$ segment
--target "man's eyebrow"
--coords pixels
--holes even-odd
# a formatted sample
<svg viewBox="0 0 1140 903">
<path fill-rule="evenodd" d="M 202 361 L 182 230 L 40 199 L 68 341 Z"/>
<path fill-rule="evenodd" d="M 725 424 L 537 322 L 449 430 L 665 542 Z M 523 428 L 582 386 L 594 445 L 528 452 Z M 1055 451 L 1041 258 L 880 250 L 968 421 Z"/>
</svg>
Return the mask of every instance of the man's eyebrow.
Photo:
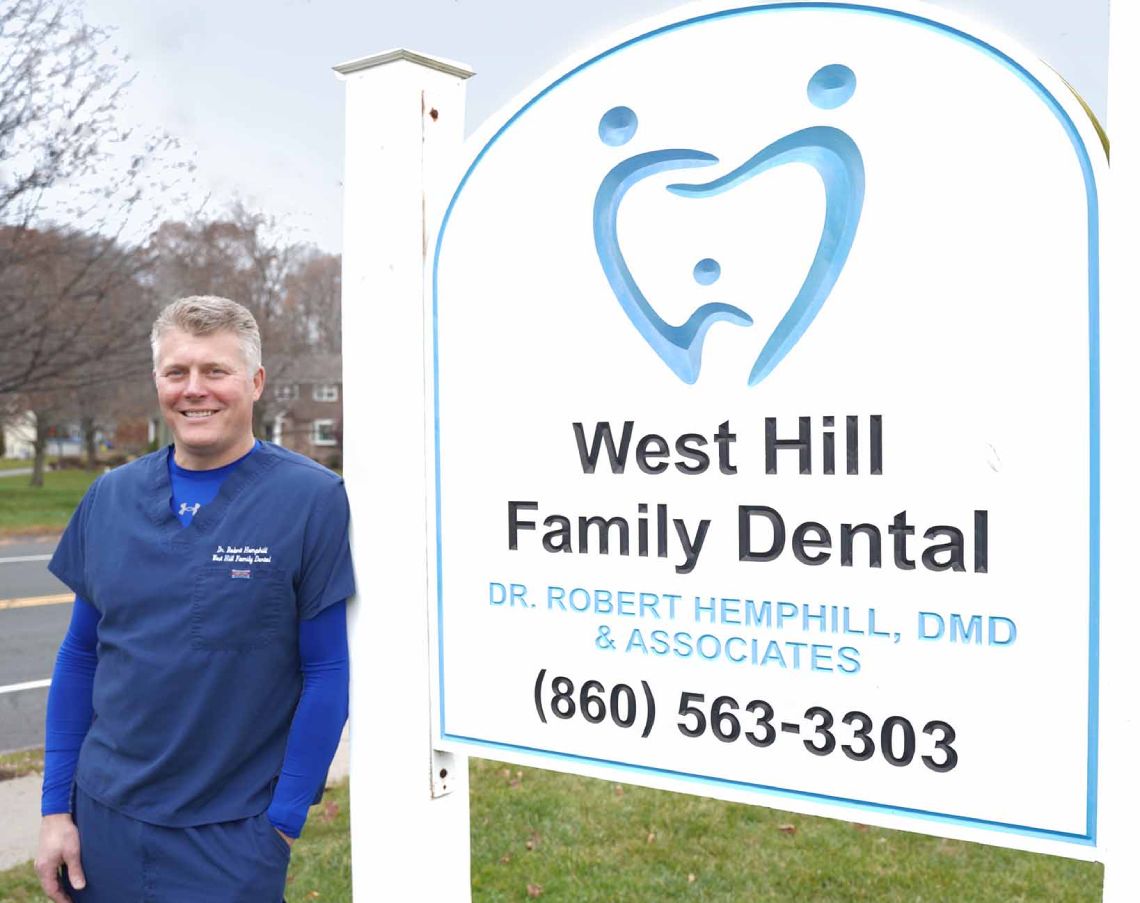
<svg viewBox="0 0 1140 903">
<path fill-rule="evenodd" d="M 230 370 L 236 369 L 235 365 L 222 360 L 204 361 L 199 365 L 200 369 L 205 369 L 220 368 Z M 166 371 L 174 368 L 185 369 L 193 365 L 178 360 L 168 362 L 162 365 L 161 370 Z"/>
</svg>

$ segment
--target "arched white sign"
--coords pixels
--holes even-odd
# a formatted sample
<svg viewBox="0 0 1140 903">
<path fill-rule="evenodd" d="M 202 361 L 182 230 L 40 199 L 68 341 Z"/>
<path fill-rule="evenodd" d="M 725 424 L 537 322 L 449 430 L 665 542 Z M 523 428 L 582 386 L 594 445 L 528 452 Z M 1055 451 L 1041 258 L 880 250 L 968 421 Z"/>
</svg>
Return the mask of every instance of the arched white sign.
<svg viewBox="0 0 1140 903">
<path fill-rule="evenodd" d="M 1106 159 L 1092 122 L 1057 75 L 996 38 L 934 18 L 924 9 L 841 2 L 783 2 L 707 10 L 629 33 L 548 78 L 476 138 L 431 250 L 435 495 L 433 602 L 437 744 L 445 748 L 803 811 L 1091 859 L 1097 838 L 1100 199 Z"/>
</svg>

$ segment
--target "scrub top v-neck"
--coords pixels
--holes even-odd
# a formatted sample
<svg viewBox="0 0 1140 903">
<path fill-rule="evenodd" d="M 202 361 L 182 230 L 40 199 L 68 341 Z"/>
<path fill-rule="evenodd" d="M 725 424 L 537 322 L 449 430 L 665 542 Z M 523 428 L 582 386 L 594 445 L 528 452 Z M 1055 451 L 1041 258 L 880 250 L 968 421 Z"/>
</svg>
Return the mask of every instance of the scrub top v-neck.
<svg viewBox="0 0 1140 903">
<path fill-rule="evenodd" d="M 184 527 L 189 525 L 198 512 L 215 498 L 221 486 L 229 475 L 250 455 L 256 452 L 261 445 L 261 440 L 256 440 L 247 453 L 236 460 L 220 467 L 203 470 L 195 470 L 183 468 L 176 462 L 173 448 L 170 449 L 167 458 L 167 468 L 171 486 L 170 507 Z"/>
</svg>

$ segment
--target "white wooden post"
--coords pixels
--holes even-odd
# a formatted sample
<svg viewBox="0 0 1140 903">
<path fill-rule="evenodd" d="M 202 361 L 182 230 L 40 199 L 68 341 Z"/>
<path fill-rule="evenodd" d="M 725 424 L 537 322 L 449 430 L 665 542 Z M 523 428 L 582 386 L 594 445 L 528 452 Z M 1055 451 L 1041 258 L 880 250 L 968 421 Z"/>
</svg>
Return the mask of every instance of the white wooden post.
<svg viewBox="0 0 1140 903">
<path fill-rule="evenodd" d="M 1140 733 L 1135 666 L 1140 625 L 1140 593 L 1137 588 L 1136 544 L 1140 483 L 1137 477 L 1137 397 L 1140 392 L 1140 296 L 1136 257 L 1137 228 L 1136 213 L 1140 206 L 1140 100 L 1140 10 L 1135 2 L 1116 0 L 1111 4 L 1108 107 L 1111 160 L 1105 215 L 1105 281 L 1101 324 L 1102 370 L 1102 469 L 1104 484 L 1102 511 L 1102 587 L 1101 670 L 1101 785 L 1100 830 L 1105 870 L 1104 903 L 1126 903 L 1140 899 L 1140 796 L 1137 773 Z"/>
<path fill-rule="evenodd" d="M 433 899 L 462 902 L 470 899 L 469 812 L 466 758 L 432 751 L 427 589 L 429 504 L 433 478 L 424 425 L 432 404 L 431 371 L 424 337 L 425 267 L 432 217 L 450 174 L 449 164 L 463 141 L 466 67 L 402 49 L 335 67 L 346 82 L 346 144 L 343 285 L 343 349 L 346 482 L 352 506 L 354 554 L 358 592 L 349 619 L 352 666 L 350 769 L 354 900 L 363 901 Z"/>
</svg>

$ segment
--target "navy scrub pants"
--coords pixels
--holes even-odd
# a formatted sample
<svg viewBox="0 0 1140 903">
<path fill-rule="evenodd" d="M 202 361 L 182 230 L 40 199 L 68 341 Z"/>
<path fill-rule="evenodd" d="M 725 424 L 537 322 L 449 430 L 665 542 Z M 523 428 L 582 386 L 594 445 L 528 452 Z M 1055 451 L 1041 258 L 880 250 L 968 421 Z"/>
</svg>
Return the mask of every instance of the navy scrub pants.
<svg viewBox="0 0 1140 903">
<path fill-rule="evenodd" d="M 80 853 L 86 880 L 85 890 L 67 889 L 75 903 L 282 903 L 291 848 L 263 814 L 234 821 L 187 828 L 169 828 L 141 822 L 110 809 L 76 788 L 74 816 L 80 835 Z"/>
</svg>

